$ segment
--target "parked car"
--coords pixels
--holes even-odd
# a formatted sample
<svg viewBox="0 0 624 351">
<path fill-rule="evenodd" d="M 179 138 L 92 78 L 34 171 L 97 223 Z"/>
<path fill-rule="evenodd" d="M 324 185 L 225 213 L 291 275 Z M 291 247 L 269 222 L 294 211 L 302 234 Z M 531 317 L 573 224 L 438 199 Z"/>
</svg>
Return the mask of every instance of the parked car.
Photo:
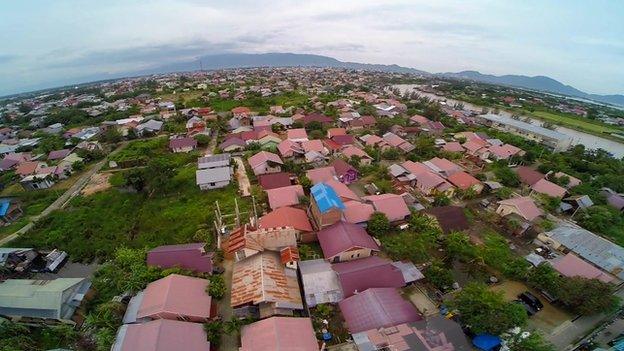
<svg viewBox="0 0 624 351">
<path fill-rule="evenodd" d="M 530 306 L 537 311 L 540 311 L 544 307 L 541 301 L 534 295 L 530 292 L 526 291 L 516 296 L 526 304 Z"/>
</svg>

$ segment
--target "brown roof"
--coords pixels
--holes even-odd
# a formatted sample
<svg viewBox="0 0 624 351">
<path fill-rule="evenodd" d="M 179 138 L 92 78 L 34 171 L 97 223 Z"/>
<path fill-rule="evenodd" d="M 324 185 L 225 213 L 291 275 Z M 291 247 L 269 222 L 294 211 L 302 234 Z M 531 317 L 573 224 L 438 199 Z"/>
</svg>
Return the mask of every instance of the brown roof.
<svg viewBox="0 0 624 351">
<path fill-rule="evenodd" d="M 522 183 L 524 183 L 528 185 L 532 185 L 534 184 L 545 177 L 545 175 L 531 168 L 524 166 L 520 166 L 515 169 L 518 176 Z"/>
<path fill-rule="evenodd" d="M 465 230 L 469 228 L 469 224 L 468 220 L 463 211 L 462 207 L 456 206 L 445 206 L 441 207 L 435 207 L 424 211 L 425 213 L 434 217 L 437 219 L 439 225 L 445 234 L 446 233 L 456 231 L 460 231 Z"/>
<path fill-rule="evenodd" d="M 285 172 L 280 172 L 278 173 L 274 173 L 259 175 L 258 177 L 258 181 L 261 187 L 266 190 L 277 188 L 285 187 L 291 185 L 290 178 L 290 174 Z"/>
<path fill-rule="evenodd" d="M 255 230 L 245 225 L 231 232 L 228 241 L 228 245 L 224 252 L 233 253 L 242 249 L 245 248 L 257 251 L 270 250 L 278 250 L 284 247 L 296 245 L 296 231 L 291 227 L 284 227 L 268 228 Z"/>
<path fill-rule="evenodd" d="M 247 304 L 258 304 L 262 302 L 273 302 L 285 307 L 299 309 L 303 308 L 298 282 L 295 274 L 291 275 L 286 275 L 285 268 L 282 264 L 280 254 L 272 251 L 265 251 L 242 260 L 235 263 L 233 273 L 232 281 L 231 306 L 236 307 Z"/>
</svg>

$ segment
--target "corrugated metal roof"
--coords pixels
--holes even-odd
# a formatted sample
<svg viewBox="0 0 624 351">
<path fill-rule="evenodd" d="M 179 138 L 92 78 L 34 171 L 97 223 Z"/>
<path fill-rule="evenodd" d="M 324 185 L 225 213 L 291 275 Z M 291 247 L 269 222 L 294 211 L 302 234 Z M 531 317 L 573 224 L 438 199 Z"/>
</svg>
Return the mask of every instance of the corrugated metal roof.
<svg viewBox="0 0 624 351">
<path fill-rule="evenodd" d="M 337 194 L 332 187 L 324 183 L 318 183 L 311 188 L 311 194 L 314 198 L 318 206 L 319 210 L 323 213 L 333 208 L 345 209 L 345 207 L 343 203 Z"/>
</svg>

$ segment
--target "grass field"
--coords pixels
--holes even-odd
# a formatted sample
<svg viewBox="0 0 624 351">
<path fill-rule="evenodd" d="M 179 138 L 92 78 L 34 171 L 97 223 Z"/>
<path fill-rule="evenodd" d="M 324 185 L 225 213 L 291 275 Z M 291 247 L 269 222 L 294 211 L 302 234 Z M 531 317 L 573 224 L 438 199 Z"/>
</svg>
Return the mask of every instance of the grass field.
<svg viewBox="0 0 624 351">
<path fill-rule="evenodd" d="M 595 133 L 609 133 L 621 131 L 623 130 L 597 121 L 593 121 L 582 117 L 571 116 L 544 111 L 538 111 L 531 113 L 527 113 L 538 118 L 544 120 L 560 125 Z"/>
</svg>

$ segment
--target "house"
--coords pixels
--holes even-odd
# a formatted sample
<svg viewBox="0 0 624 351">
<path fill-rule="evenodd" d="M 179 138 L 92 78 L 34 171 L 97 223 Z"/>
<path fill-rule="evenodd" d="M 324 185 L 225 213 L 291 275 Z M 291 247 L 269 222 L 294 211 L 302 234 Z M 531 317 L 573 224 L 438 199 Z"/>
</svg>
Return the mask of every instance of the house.
<svg viewBox="0 0 624 351">
<path fill-rule="evenodd" d="M 310 180 L 312 184 L 316 184 L 324 182 L 327 182 L 331 180 L 336 180 L 337 176 L 335 168 L 332 166 L 323 167 L 313 168 L 307 171 L 306 172 L 306 177 Z"/>
<path fill-rule="evenodd" d="M 571 137 L 562 133 L 529 123 L 511 118 L 512 117 L 494 114 L 487 114 L 477 116 L 479 123 L 488 126 L 519 135 L 527 139 L 533 140 L 547 146 L 556 152 L 566 150 L 571 145 L 572 139 Z"/>
<path fill-rule="evenodd" d="M 23 211 L 20 206 L 19 202 L 18 202 L 11 198 L 0 198 L 0 221 L 5 224 L 11 223 L 19 218 L 23 215 Z"/>
<path fill-rule="evenodd" d="M 271 317 L 242 327 L 241 332 L 241 346 L 238 351 L 275 351 L 279 350 L 286 351 L 319 351 L 319 344 L 310 318 L 296 317 Z"/>
<path fill-rule="evenodd" d="M 361 198 L 372 205 L 376 212 L 384 213 L 390 222 L 398 222 L 403 220 L 410 215 L 410 211 L 404 199 L 400 195 L 392 194 L 382 194 L 378 195 L 372 195 Z"/>
<path fill-rule="evenodd" d="M 195 139 L 188 137 L 184 137 L 182 138 L 178 138 L 170 140 L 169 144 L 169 148 L 175 153 L 186 152 L 194 151 L 197 147 L 197 142 Z"/>
<path fill-rule="evenodd" d="M 227 254 L 232 255 L 238 261 L 264 251 L 268 250 L 277 252 L 287 247 L 297 247 L 297 236 L 298 232 L 294 228 L 288 227 L 278 227 L 262 229 L 253 229 L 247 225 L 243 225 L 232 232 L 229 237 L 227 242 L 227 246 L 224 250 Z"/>
<path fill-rule="evenodd" d="M 507 160 L 514 156 L 519 155 L 517 156 L 522 156 L 526 153 L 521 149 L 509 144 L 504 144 L 502 145 L 493 145 L 488 148 L 491 157 L 496 160 Z"/>
<path fill-rule="evenodd" d="M 158 133 L 162 130 L 164 123 L 164 122 L 152 119 L 138 125 L 137 128 L 136 127 L 138 135 L 143 136 L 147 133 L 154 134 Z"/>
<path fill-rule="evenodd" d="M 219 154 L 208 156 L 198 158 L 198 169 L 210 169 L 226 167 L 230 166 L 231 159 L 231 155 L 228 153 L 222 153 L 224 154 Z"/>
<path fill-rule="evenodd" d="M 452 152 L 463 153 L 465 150 L 463 146 L 458 142 L 448 142 L 444 144 L 441 149 L 444 151 L 448 152 Z"/>
<path fill-rule="evenodd" d="M 196 171 L 196 185 L 202 190 L 207 190 L 221 188 L 225 187 L 230 184 L 231 176 L 231 167 L 221 167 L 217 168 L 201 169 Z"/>
<path fill-rule="evenodd" d="M 516 173 L 521 182 L 529 186 L 531 186 L 539 181 L 545 177 L 545 175 L 528 167 L 524 166 L 520 166 L 515 169 Z"/>
<path fill-rule="evenodd" d="M 458 165 L 444 158 L 436 157 L 422 163 L 427 167 L 433 172 L 439 175 L 444 178 L 448 178 L 450 176 L 454 174 L 462 171 L 462 168 Z"/>
<path fill-rule="evenodd" d="M 297 128 L 293 129 L 289 129 L 287 132 L 287 139 L 293 142 L 299 142 L 308 141 L 309 139 L 306 130 L 303 128 Z"/>
<path fill-rule="evenodd" d="M 605 197 L 608 205 L 620 211 L 624 211 L 624 196 L 623 194 L 619 194 L 612 190 L 612 189 L 604 187 L 605 188 L 602 188 L 600 193 Z"/>
<path fill-rule="evenodd" d="M 409 182 L 414 182 L 417 189 L 425 195 L 445 194 L 449 196 L 453 194 L 454 188 L 452 185 L 439 175 L 431 171 L 432 170 L 423 164 L 424 163 L 410 161 L 406 161 L 400 165 L 404 170 L 408 172 L 408 174 L 401 173 L 400 176 L 403 176 Z"/>
<path fill-rule="evenodd" d="M 327 138 L 331 138 L 330 139 L 335 136 L 338 136 L 347 135 L 346 129 L 344 128 L 329 128 L 327 131 Z"/>
<path fill-rule="evenodd" d="M 62 149 L 64 150 L 59 150 L 51 151 L 48 155 L 47 159 L 50 161 L 54 161 L 62 159 L 68 156 L 71 152 L 71 150 L 69 149 Z"/>
<path fill-rule="evenodd" d="M 409 323 L 402 324 L 389 328 L 383 328 L 373 329 L 353 334 L 353 340 L 359 351 L 372 350 L 381 350 L 388 345 L 392 345 L 398 347 L 402 350 L 447 351 L 472 351 L 473 349 L 466 337 L 460 325 L 451 319 L 438 315 L 434 315 L 425 320 Z"/>
<path fill-rule="evenodd" d="M 313 113 L 311 114 L 305 115 L 302 120 L 302 122 L 306 127 L 309 123 L 316 122 L 320 123 L 324 125 L 329 125 L 334 123 L 334 120 L 330 117 L 317 113 Z"/>
<path fill-rule="evenodd" d="M 463 211 L 463 208 L 458 206 L 444 206 L 440 207 L 434 207 L 423 211 L 424 214 L 436 220 L 439 226 L 444 233 L 447 234 L 454 231 L 461 231 L 469 229 L 470 226 L 468 220 Z"/>
<path fill-rule="evenodd" d="M 304 242 L 310 242 L 318 240 L 305 210 L 292 207 L 286 206 L 284 207 L 280 207 L 266 214 L 258 219 L 258 229 L 264 229 L 282 227 L 290 227 L 297 231 L 297 240 Z"/>
<path fill-rule="evenodd" d="M 18 175 L 23 177 L 31 175 L 38 173 L 38 171 L 42 168 L 47 166 L 43 163 L 35 161 L 27 161 L 25 162 L 21 162 L 17 167 L 15 173 Z"/>
<path fill-rule="evenodd" d="M 265 190 L 267 190 L 284 187 L 291 186 L 291 178 L 290 180 L 291 174 L 283 172 L 278 173 L 273 173 L 263 174 L 258 176 L 258 182 L 261 187 Z"/>
<path fill-rule="evenodd" d="M 81 304 L 91 285 L 91 281 L 84 278 L 58 278 L 50 280 L 8 279 L 0 283 L 0 315 L 7 317 L 14 318 L 23 322 L 60 322 L 73 324 L 72 319 L 76 310 Z"/>
<path fill-rule="evenodd" d="M 514 213 L 525 219 L 525 220 L 532 221 L 543 215 L 543 212 L 539 209 L 531 197 L 516 197 L 514 198 L 507 199 L 498 202 L 498 207 L 496 211 L 500 216 L 504 217 L 512 213 Z"/>
<path fill-rule="evenodd" d="M 471 175 L 463 171 L 461 171 L 451 175 L 447 177 L 447 180 L 456 187 L 463 190 L 473 189 L 476 194 L 480 194 L 484 188 L 483 184 L 477 179 Z"/>
<path fill-rule="evenodd" d="M 279 136 L 275 133 L 271 132 L 273 131 L 262 130 L 257 133 L 257 141 L 261 146 L 264 149 L 273 149 L 278 147 L 278 146 L 282 141 Z"/>
<path fill-rule="evenodd" d="M 299 268 L 305 301 L 308 307 L 313 307 L 319 304 L 330 303 L 336 303 L 342 300 L 344 297 L 336 272 L 332 269 L 332 265 L 324 259 L 317 259 L 313 260 L 308 260 L 299 262 Z"/>
<path fill-rule="evenodd" d="M 317 228 L 322 228 L 333 224 L 340 221 L 342 217 L 342 212 L 345 208 L 344 204 L 334 189 L 325 183 L 321 182 L 311 187 L 310 191 L 311 199 L 310 210 L 311 216 L 314 220 Z"/>
<path fill-rule="evenodd" d="M 359 163 L 363 165 L 370 165 L 373 159 L 363 150 L 357 147 L 352 145 L 348 145 L 343 148 L 340 151 L 346 158 L 350 160 L 355 157 L 359 159 Z"/>
<path fill-rule="evenodd" d="M 283 158 L 290 158 L 300 156 L 304 154 L 304 150 L 301 146 L 301 144 L 288 139 L 282 141 L 278 144 L 277 149 Z"/>
<path fill-rule="evenodd" d="M 241 120 L 248 120 L 252 113 L 252 111 L 247 107 L 236 107 L 231 110 L 231 112 L 234 118 Z"/>
<path fill-rule="evenodd" d="M 216 304 L 212 304 L 212 298 L 206 291 L 209 280 L 175 274 L 171 274 L 165 277 L 148 284 L 144 290 L 131 299 L 129 306 L 124 317 L 124 323 L 130 323 L 141 322 L 159 319 L 177 320 L 198 323 L 205 323 L 216 315 Z"/>
<path fill-rule="evenodd" d="M 396 289 L 392 288 L 372 288 L 347 298 L 339 302 L 339 306 L 345 320 L 350 333 L 357 333 L 373 329 L 388 328 L 396 326 L 401 324 L 415 322 L 422 320 L 421 316 L 413 305 L 407 300 L 402 297 Z"/>
<path fill-rule="evenodd" d="M 261 151 L 256 154 L 248 158 L 248 162 L 253 171 L 255 175 L 270 173 L 276 173 L 281 171 L 281 166 L 283 163 L 279 156 L 273 153 L 265 151 Z"/>
<path fill-rule="evenodd" d="M 25 177 L 20 180 L 20 185 L 26 190 L 32 190 L 47 189 L 52 187 L 56 183 L 52 176 L 41 174 L 36 174 L 34 175 L 30 175 Z"/>
<path fill-rule="evenodd" d="M 386 132 L 382 137 L 385 142 L 391 146 L 395 147 L 401 150 L 406 153 L 414 150 L 415 146 L 393 133 L 391 132 Z M 368 145 L 368 139 L 366 142 L 367 142 Z"/>
<path fill-rule="evenodd" d="M 358 201 L 361 200 L 359 196 L 345 184 L 338 181 L 339 180 L 332 179 L 325 182 L 324 183 L 329 186 L 334 190 L 344 204 L 345 203 L 353 200 Z"/>
<path fill-rule="evenodd" d="M 219 145 L 219 149 L 220 149 L 225 152 L 231 152 L 243 150 L 245 149 L 246 145 L 245 141 L 238 137 L 229 137 Z"/>
<path fill-rule="evenodd" d="M 609 274 L 604 272 L 598 268 L 580 258 L 573 253 L 569 253 L 563 257 L 559 257 L 550 262 L 553 268 L 563 276 L 568 277 L 579 277 L 587 279 L 596 279 L 606 283 L 612 283 L 616 278 Z"/>
<path fill-rule="evenodd" d="M 291 315 L 296 311 L 304 310 L 295 270 L 285 267 L 278 252 L 270 251 L 264 251 L 234 263 L 231 293 L 231 306 L 234 310 L 235 315 L 245 314 L 251 310 L 257 310 L 257 314 L 262 318 L 278 315 Z"/>
<path fill-rule="evenodd" d="M 570 189 L 582 184 L 581 180 L 563 172 L 555 172 L 554 177 L 558 179 L 561 178 L 566 178 L 567 176 L 568 182 L 568 183 L 564 185 L 567 189 Z"/>
<path fill-rule="evenodd" d="M 551 197 L 555 197 L 560 199 L 564 197 L 567 192 L 566 189 L 544 178 L 542 178 L 536 182 L 530 187 L 532 191 L 538 193 L 547 195 Z"/>
<path fill-rule="evenodd" d="M 196 351 L 211 351 L 210 344 L 207 340 L 207 336 L 203 324 L 172 320 L 160 319 L 138 324 L 125 324 L 120 327 L 117 333 L 116 339 L 110 351 L 169 351 L 173 350 Z"/>
<path fill-rule="evenodd" d="M 344 203 L 345 208 L 343 211 L 343 221 L 350 223 L 357 224 L 365 227 L 368 221 L 372 215 L 375 211 L 375 208 L 371 204 L 358 201 L 348 201 Z"/>
<path fill-rule="evenodd" d="M 321 230 L 317 234 L 318 240 L 326 260 L 334 263 L 348 261 L 371 256 L 379 252 L 380 248 L 376 241 L 359 225 L 340 221 Z"/>
<path fill-rule="evenodd" d="M 192 244 L 169 245 L 156 247 L 147 253 L 147 265 L 163 268 L 173 268 L 177 267 L 191 271 L 211 274 L 213 269 L 213 259 L 214 253 L 205 251 L 205 247 L 206 243 L 190 243 Z"/>
<path fill-rule="evenodd" d="M 336 135 L 329 139 L 341 146 L 345 146 L 354 144 L 355 142 L 355 138 L 351 135 L 346 134 L 344 135 Z"/>
<path fill-rule="evenodd" d="M 572 252 L 591 263 L 595 266 L 610 274 L 615 276 L 620 280 L 624 280 L 624 248 L 601 237 L 570 222 L 564 221 L 559 226 L 548 232 L 538 234 L 537 239 L 551 248 L 565 252 Z"/>
<path fill-rule="evenodd" d="M 332 267 L 336 273 L 343 293 L 346 298 L 367 290 L 371 288 L 399 288 L 405 286 L 406 282 L 400 269 L 393 265 L 392 261 L 375 256 L 363 258 L 351 261 L 333 264 Z"/>
<path fill-rule="evenodd" d="M 265 190 L 267 194 L 270 208 L 274 210 L 281 207 L 298 205 L 300 202 L 300 198 L 305 197 L 302 185 L 291 185 L 285 187 L 269 189 L 270 190 Z"/>
<path fill-rule="evenodd" d="M 335 171 L 337 177 L 339 181 L 345 184 L 350 184 L 356 181 L 359 177 L 359 173 L 356 168 L 352 166 L 348 163 L 341 159 L 335 159 L 331 164 Z"/>
<path fill-rule="evenodd" d="M 195 116 L 194 116 L 187 120 L 185 127 L 186 125 L 187 136 L 192 137 L 199 134 L 205 134 L 206 132 L 206 123 L 202 118 Z"/>
</svg>

